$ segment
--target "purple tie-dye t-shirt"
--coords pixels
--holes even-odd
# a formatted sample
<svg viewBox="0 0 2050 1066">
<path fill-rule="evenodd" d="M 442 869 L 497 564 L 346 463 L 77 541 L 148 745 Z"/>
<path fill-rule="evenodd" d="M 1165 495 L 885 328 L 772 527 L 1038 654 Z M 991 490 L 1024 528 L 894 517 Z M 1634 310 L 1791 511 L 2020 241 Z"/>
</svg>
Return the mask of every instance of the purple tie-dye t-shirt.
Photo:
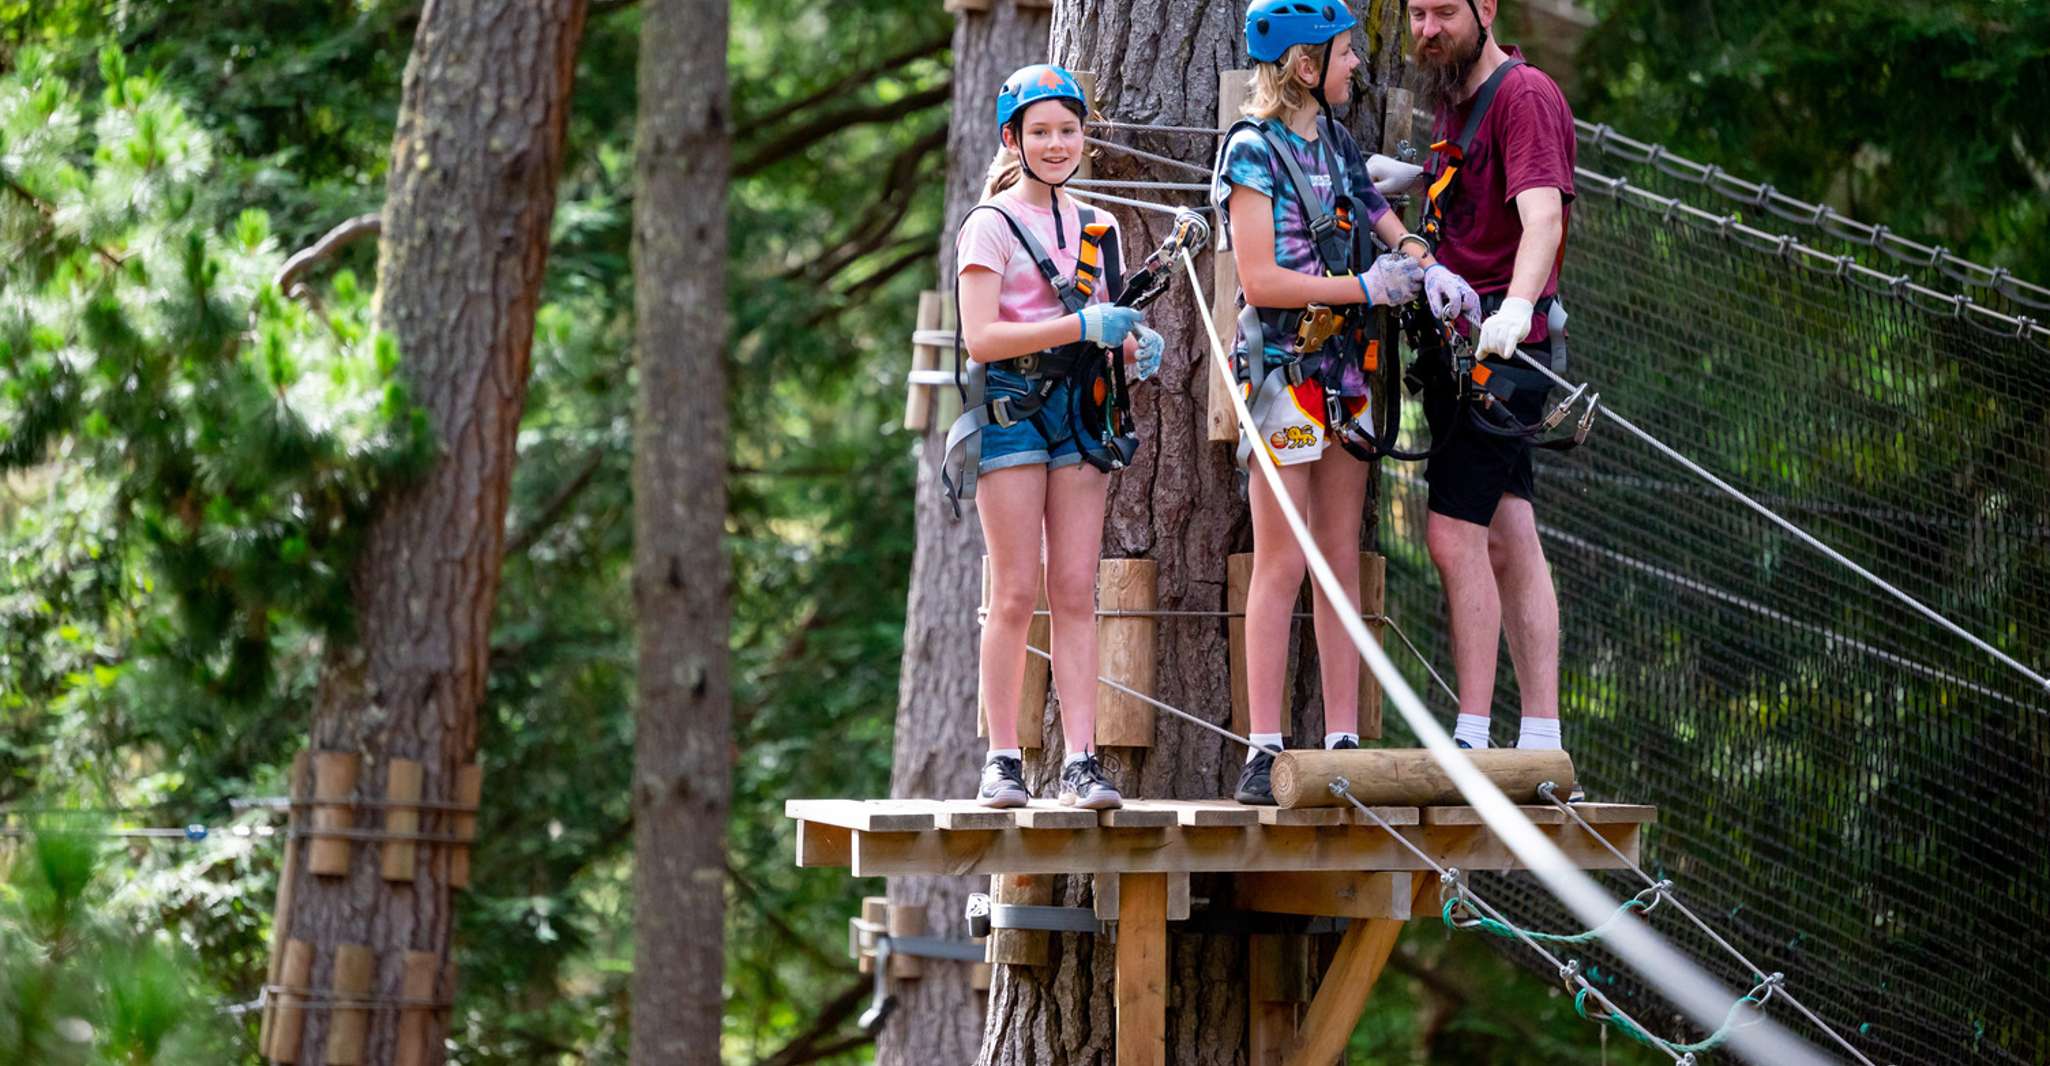
<svg viewBox="0 0 2050 1066">
<path fill-rule="evenodd" d="M 1284 165 L 1273 154 L 1267 139 L 1250 129 L 1241 129 L 1227 142 L 1211 196 L 1224 218 L 1230 214 L 1227 202 L 1233 186 L 1243 186 L 1272 200 L 1276 264 L 1306 274 L 1324 274 L 1308 229 L 1308 211 L 1296 191 Z M 1333 131 L 1330 149 L 1344 175 L 1334 174 L 1320 145 L 1303 138 L 1274 118 L 1261 121 L 1285 145 L 1318 194 L 1329 204 L 1335 192 L 1352 194 L 1365 208 L 1370 226 L 1390 210 L 1388 203 L 1373 186 L 1367 174 L 1365 160 L 1350 133 L 1341 126 L 1324 126 Z M 1364 377 L 1355 370 L 1347 373 L 1340 390 L 1346 395 L 1364 395 Z M 1266 350 L 1271 364 L 1285 359 L 1286 351 L 1270 338 Z M 1238 338 L 1237 353 L 1243 355 L 1244 337 Z"/>
</svg>

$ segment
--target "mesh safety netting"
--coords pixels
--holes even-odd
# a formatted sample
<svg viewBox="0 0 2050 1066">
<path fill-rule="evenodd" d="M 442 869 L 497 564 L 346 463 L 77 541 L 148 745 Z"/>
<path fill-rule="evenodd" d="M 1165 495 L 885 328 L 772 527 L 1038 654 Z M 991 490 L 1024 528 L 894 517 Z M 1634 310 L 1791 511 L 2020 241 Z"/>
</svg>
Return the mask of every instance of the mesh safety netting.
<svg viewBox="0 0 2050 1066">
<path fill-rule="evenodd" d="M 1644 836 L 1644 865 L 1764 972 L 1784 971 L 1790 990 L 1875 1063 L 2050 1063 L 2050 694 L 1801 542 L 1608 422 L 1577 452 L 1539 454 L 1539 530 L 1562 605 L 1561 703 L 1567 744 L 1592 798 L 1657 805 L 1660 819 Z M 1936 308 L 1736 238 L 1717 226 L 1584 185 L 1573 210 L 1563 293 L 1572 312 L 1572 380 L 1588 380 L 1620 413 L 1957 623 L 2038 671 L 2050 666 L 2050 357 L 2039 336 Z M 1425 490 L 1418 467 L 1384 463 L 1380 549 L 1389 557 L 1388 613 L 1449 678 L 1452 666 L 1441 585 L 1425 549 Z M 1683 1040 L 1699 1037 L 1648 985 L 1597 950 L 1576 950 L 1603 989 L 1655 1031 Z M 1575 922 L 1529 878 L 1477 879 L 1477 888 L 1524 927 L 1570 932 Z M 1653 915 L 1655 927 L 1740 994 L 1758 977 L 1670 909 Z M 1506 646 L 1498 679 L 1493 742 L 1514 744 L 1519 714 Z M 1390 651 L 1449 725 L 1452 705 L 1392 638 Z M 1842 1050 L 1789 1010 L 1771 1012 L 1830 1054 Z M 1619 899 L 1645 887 L 1628 875 L 1601 875 Z M 1391 715 L 1388 743 L 1415 742 Z M 1505 941 L 1502 951 L 1535 964 L 1527 950 Z"/>
</svg>

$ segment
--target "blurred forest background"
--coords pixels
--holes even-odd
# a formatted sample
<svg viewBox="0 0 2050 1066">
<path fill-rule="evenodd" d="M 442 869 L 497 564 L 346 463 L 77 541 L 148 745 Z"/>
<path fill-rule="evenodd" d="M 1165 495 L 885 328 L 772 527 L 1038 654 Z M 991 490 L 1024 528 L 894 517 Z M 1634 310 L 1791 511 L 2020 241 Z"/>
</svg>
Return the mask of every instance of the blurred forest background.
<svg viewBox="0 0 2050 1066">
<path fill-rule="evenodd" d="M 0 543 L 0 804 L 8 827 L 211 826 L 199 842 L 42 834 L 33 848 L 0 838 L 0 1062 L 255 1062 L 255 1015 L 220 1011 L 262 986 L 279 852 L 274 838 L 232 831 L 280 821 L 236 800 L 279 795 L 305 733 L 322 635 L 345 614 L 351 518 L 423 457 L 386 349 L 368 338 L 375 241 L 347 247 L 297 301 L 264 290 L 286 256 L 382 202 L 404 67 L 420 0 L 216 0 L 208 4 L 0 0 Z M 734 0 L 732 11 L 733 180 L 729 216 L 733 758 L 725 1055 L 730 1063 L 863 1062 L 869 1050 L 853 1024 L 868 988 L 844 953 L 845 919 L 879 884 L 793 868 L 784 797 L 886 794 L 912 538 L 916 439 L 900 426 L 907 331 L 940 241 L 953 19 L 935 0 Z M 453 1016 L 454 1062 L 625 1062 L 631 927 L 634 656 L 631 577 L 634 290 L 629 261 L 639 12 L 631 0 L 595 0 L 581 47 L 514 482 L 480 754 L 498 801 L 483 806 L 472 889 L 456 897 L 461 996 Z M 1566 82 L 1579 115 L 2032 280 L 2050 279 L 2050 141 L 2041 122 L 2050 21 L 2041 4 L 1598 0 L 1511 3 L 1505 33 Z M 1418 936 L 1407 943 L 1353 1044 L 1356 1064 L 1594 1062 L 1601 1039 L 1550 986 L 1469 941 Z M 129 259 L 123 299 L 89 306 L 38 295 L 71 267 L 39 237 L 53 209 Z M 113 387 L 116 364 L 174 384 L 148 396 Z M 229 369 L 208 363 L 235 330 L 249 331 Z"/>
</svg>

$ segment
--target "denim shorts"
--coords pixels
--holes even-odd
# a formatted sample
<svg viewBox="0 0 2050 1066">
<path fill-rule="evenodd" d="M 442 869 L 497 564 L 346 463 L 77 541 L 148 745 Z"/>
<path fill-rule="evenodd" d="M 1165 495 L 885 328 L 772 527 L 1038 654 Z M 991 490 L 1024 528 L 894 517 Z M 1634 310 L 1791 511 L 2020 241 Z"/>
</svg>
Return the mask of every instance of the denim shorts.
<svg viewBox="0 0 2050 1066">
<path fill-rule="evenodd" d="M 1063 381 L 1054 386 L 1045 403 L 1034 417 L 1020 420 L 1009 426 L 992 424 L 981 432 L 979 472 L 983 474 L 1018 466 L 1045 465 L 1050 471 L 1082 462 L 1075 430 L 1076 408 L 1071 385 Z M 987 372 L 986 388 L 988 398 L 1025 396 L 1027 388 L 1023 375 L 991 366 Z"/>
</svg>

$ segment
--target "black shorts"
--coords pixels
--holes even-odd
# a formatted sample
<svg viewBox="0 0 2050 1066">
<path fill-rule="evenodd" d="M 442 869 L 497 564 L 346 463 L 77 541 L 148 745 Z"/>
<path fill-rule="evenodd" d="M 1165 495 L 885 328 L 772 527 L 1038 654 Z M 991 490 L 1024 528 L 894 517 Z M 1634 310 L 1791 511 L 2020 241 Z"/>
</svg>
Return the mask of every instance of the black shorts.
<svg viewBox="0 0 2050 1066">
<path fill-rule="evenodd" d="M 1449 394 L 1434 391 L 1426 396 L 1425 407 L 1433 441 L 1446 440 L 1445 433 L 1453 433 L 1449 441 L 1428 461 L 1424 475 L 1429 486 L 1428 510 L 1482 526 L 1489 525 L 1504 494 L 1534 501 L 1534 483 L 1531 439 L 1491 435 L 1468 424 L 1450 427 L 1456 408 Z M 1492 359 L 1486 364 L 1497 373 L 1509 376 L 1517 386 L 1507 402 L 1508 412 L 1525 424 L 1536 424 L 1544 415 L 1551 382 L 1525 367 L 1509 368 Z M 1539 349 L 1524 348 L 1536 357 L 1547 358 Z"/>
</svg>

